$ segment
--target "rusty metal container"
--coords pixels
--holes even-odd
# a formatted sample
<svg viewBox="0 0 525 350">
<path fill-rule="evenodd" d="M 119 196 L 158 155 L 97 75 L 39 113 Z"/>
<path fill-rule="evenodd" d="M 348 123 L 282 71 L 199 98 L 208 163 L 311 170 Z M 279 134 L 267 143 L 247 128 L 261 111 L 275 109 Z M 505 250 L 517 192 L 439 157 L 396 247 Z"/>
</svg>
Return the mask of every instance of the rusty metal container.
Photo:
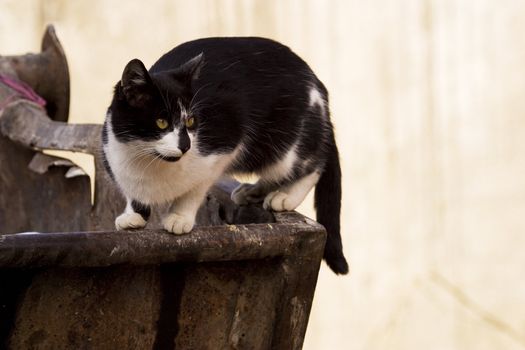
<svg viewBox="0 0 525 350">
<path fill-rule="evenodd" d="M 228 198 L 233 183 L 226 181 L 212 190 L 198 215 L 197 226 L 190 234 L 177 236 L 159 229 L 157 216 L 146 230 L 114 232 L 113 219 L 124 206 L 122 198 L 104 172 L 100 157 L 100 125 L 75 125 L 67 123 L 69 84 L 65 56 L 52 28 L 47 28 L 42 53 L 28 57 L 0 57 L 0 73 L 16 78 L 28 77 L 27 82 L 53 102 L 49 110 L 24 100 L 14 101 L 0 111 L 0 347 L 21 349 L 301 349 L 326 239 L 323 226 L 296 213 L 271 214 L 256 206 L 238 207 Z M 71 170 L 76 166 L 69 161 L 41 153 L 45 149 L 67 150 L 94 154 L 96 167 L 95 200 L 91 205 L 89 177 Z M 56 81 L 45 80 L 46 72 L 55 71 L 54 78 L 68 81 L 55 90 Z M 0 85 L 0 101 L 13 92 Z"/>
<path fill-rule="evenodd" d="M 269 224 L 202 226 L 187 235 L 175 236 L 162 231 L 149 230 L 132 232 L 78 232 L 35 234 L 13 234 L 0 236 L 1 332 L 2 341 L 12 349 L 151 349 L 300 349 L 304 337 L 325 239 L 323 227 L 295 213 L 277 215 L 277 222 Z"/>
</svg>

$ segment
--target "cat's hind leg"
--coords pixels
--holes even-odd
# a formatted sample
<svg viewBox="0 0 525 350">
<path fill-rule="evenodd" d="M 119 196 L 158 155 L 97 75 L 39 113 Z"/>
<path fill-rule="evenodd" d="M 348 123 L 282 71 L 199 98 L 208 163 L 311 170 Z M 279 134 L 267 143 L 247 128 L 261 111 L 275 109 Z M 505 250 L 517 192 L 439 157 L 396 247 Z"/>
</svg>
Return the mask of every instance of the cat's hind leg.
<svg viewBox="0 0 525 350">
<path fill-rule="evenodd" d="M 302 202 L 311 189 L 316 185 L 320 177 L 319 171 L 315 171 L 298 179 L 290 183 L 289 184 L 267 194 L 262 205 L 266 209 L 271 209 L 275 211 L 291 211 L 296 209 Z"/>
<path fill-rule="evenodd" d="M 117 230 L 132 229 L 143 228 L 146 224 L 151 212 L 150 207 L 139 202 L 131 199 L 127 199 L 126 207 L 124 212 L 115 219 L 115 225 Z"/>
<path fill-rule="evenodd" d="M 274 172 L 269 174 L 273 176 L 264 176 L 269 173 L 263 173 L 257 183 L 253 184 L 245 183 L 240 185 L 232 192 L 231 197 L 234 202 L 239 205 L 245 205 L 253 203 L 263 203 L 264 209 L 271 209 L 275 211 L 288 211 L 295 210 L 302 202 L 311 189 L 316 185 L 321 175 L 318 169 L 304 175 L 291 180 L 285 176 L 278 179 Z M 290 172 L 283 172 L 286 176 Z"/>
</svg>

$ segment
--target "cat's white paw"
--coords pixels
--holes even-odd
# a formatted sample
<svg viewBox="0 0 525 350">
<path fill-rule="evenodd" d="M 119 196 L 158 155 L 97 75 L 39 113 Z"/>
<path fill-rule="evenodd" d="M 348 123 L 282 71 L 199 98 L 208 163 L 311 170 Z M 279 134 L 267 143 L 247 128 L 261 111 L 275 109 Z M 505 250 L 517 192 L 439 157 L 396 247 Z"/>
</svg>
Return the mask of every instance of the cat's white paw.
<svg viewBox="0 0 525 350">
<path fill-rule="evenodd" d="M 194 218 L 177 214 L 178 213 L 173 213 L 166 216 L 163 220 L 163 225 L 166 230 L 175 234 L 189 233 L 192 229 L 194 225 Z"/>
<path fill-rule="evenodd" d="M 290 211 L 295 210 L 300 203 L 297 199 L 285 192 L 279 191 L 275 191 L 269 193 L 265 198 L 263 204 L 263 209 L 271 209 L 275 211 Z"/>
<path fill-rule="evenodd" d="M 138 213 L 133 212 L 131 213 L 124 213 L 117 217 L 115 221 L 115 225 L 117 230 L 131 229 L 142 228 L 146 225 L 146 220 Z"/>
</svg>

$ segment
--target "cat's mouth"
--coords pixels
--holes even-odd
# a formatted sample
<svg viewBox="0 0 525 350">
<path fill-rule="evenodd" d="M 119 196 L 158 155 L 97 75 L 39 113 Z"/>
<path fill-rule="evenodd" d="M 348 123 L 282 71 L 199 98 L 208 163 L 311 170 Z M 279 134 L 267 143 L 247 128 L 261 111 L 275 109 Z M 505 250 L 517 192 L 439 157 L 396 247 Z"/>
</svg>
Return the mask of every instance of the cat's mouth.
<svg viewBox="0 0 525 350">
<path fill-rule="evenodd" d="M 154 151 L 154 156 L 157 158 L 161 159 L 165 161 L 171 162 L 175 162 L 179 160 L 182 157 L 178 156 L 167 156 L 160 153 L 156 151 Z"/>
</svg>

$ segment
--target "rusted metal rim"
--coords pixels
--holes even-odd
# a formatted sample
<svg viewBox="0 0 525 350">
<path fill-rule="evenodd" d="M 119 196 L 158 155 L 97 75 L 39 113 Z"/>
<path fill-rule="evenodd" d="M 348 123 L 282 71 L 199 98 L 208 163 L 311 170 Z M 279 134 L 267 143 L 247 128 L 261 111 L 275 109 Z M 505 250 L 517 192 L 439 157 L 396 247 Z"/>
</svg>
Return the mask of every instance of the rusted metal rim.
<svg viewBox="0 0 525 350">
<path fill-rule="evenodd" d="M 48 233 L 11 234 L 0 236 L 0 268 L 30 268 L 56 266 L 67 267 L 91 267 L 121 264 L 144 265 L 186 261 L 196 262 L 262 259 L 293 254 L 301 244 L 318 240 L 325 240 L 324 228 L 315 222 L 295 212 L 276 214 L 277 223 L 267 224 L 230 225 L 197 227 L 188 235 L 174 235 L 161 230 Z"/>
</svg>

